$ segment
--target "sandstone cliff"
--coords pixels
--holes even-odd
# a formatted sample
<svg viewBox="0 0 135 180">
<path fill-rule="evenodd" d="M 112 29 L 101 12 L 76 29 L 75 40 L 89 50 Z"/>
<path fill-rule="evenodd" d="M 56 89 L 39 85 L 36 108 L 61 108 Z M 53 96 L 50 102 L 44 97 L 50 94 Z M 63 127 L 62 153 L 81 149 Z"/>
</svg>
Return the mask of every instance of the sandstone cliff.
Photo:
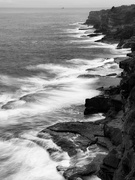
<svg viewBox="0 0 135 180">
<path fill-rule="evenodd" d="M 103 39 L 103 40 L 112 41 L 117 40 L 115 41 L 120 41 L 119 46 L 120 47 L 122 46 L 127 47 L 131 47 L 131 43 L 130 38 L 135 35 L 135 5 L 130 5 L 132 6 L 127 6 L 113 7 L 110 9 L 109 10 L 93 11 L 90 12 L 87 21 L 86 19 L 86 24 L 90 25 L 94 25 L 95 29 L 96 27 L 96 32 L 102 32 L 106 35 Z"/>
<path fill-rule="evenodd" d="M 120 94 L 122 100 L 123 106 L 122 110 L 123 112 L 119 117 L 115 115 L 111 117 L 110 122 L 104 123 L 104 133 L 108 138 L 110 135 L 110 139 L 114 145 L 113 138 L 118 139 L 120 143 L 115 144 L 115 148 L 113 148 L 105 158 L 101 166 L 100 165 L 100 170 L 97 175 L 103 180 L 135 180 L 135 4 L 130 6 L 113 7 L 109 10 L 106 10 L 90 12 L 89 16 L 86 22 L 87 25 L 92 25 L 96 28 L 96 32 L 101 32 L 105 34 L 105 36 L 101 41 L 118 41 L 118 48 L 131 47 L 132 53 L 128 54 L 129 58 L 123 60 L 119 60 L 119 66 L 123 69 L 123 73 L 121 75 L 122 79 L 120 85 L 120 91 L 119 96 Z M 116 131 L 119 135 L 115 138 Z M 86 107 L 88 111 L 91 107 Z M 121 139 L 118 138 L 121 136 Z"/>
</svg>

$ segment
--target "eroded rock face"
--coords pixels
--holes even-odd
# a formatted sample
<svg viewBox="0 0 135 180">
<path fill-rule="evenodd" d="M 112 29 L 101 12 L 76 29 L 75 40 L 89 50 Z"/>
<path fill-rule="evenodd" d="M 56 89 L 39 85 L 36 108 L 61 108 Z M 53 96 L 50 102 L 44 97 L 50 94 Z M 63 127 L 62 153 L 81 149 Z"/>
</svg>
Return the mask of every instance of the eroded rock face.
<svg viewBox="0 0 135 180">
<path fill-rule="evenodd" d="M 105 109 L 99 109 L 98 104 L 103 105 L 98 102 L 96 98 L 86 101 L 86 114 L 93 113 L 95 112 L 95 107 L 101 112 L 107 112 L 108 116 L 111 117 L 109 122 L 104 123 L 104 137 L 98 137 L 98 143 L 104 145 L 105 140 L 108 144 L 112 143 L 112 147 L 109 153 L 104 160 L 100 168 L 98 175 L 103 180 L 135 180 L 135 23 L 135 4 L 130 6 L 113 7 L 109 10 L 105 10 L 90 12 L 89 16 L 85 24 L 92 25 L 96 28 L 96 33 L 102 33 L 106 36 L 101 41 L 113 42 L 115 41 L 119 43 L 117 48 L 131 48 L 132 52 L 127 55 L 129 57 L 122 59 L 118 58 L 116 60 L 119 65 L 123 70 L 121 74 L 122 79 L 120 83 L 119 89 L 115 88 L 110 88 L 113 90 L 103 89 L 104 93 L 108 95 L 110 99 L 109 99 L 108 103 L 104 101 Z M 113 113 L 114 109 L 118 112 L 117 114 Z M 97 104 L 92 103 L 93 99 Z M 107 103 L 109 106 L 107 111 Z M 118 115 L 120 112 L 120 116 Z"/>
<path fill-rule="evenodd" d="M 112 7 L 111 9 L 98 11 L 91 11 L 86 22 L 86 24 L 90 25 L 94 25 L 95 29 L 96 27 L 96 32 L 101 32 L 105 34 L 106 35 L 103 39 L 103 40 L 112 41 L 116 40 L 119 41 L 118 48 L 122 48 L 120 47 L 127 48 L 132 48 L 132 52 L 135 48 L 135 41 L 133 38 L 133 37 L 135 34 L 135 27 L 134 23 L 135 17 L 135 5 L 130 5 L 132 6 L 128 6 Z"/>
</svg>

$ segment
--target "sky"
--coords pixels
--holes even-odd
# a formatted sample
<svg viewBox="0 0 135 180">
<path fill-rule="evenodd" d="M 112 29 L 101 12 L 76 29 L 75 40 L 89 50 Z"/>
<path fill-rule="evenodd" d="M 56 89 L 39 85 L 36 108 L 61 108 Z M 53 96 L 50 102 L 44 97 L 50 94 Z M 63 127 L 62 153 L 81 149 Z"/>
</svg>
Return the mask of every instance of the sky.
<svg viewBox="0 0 135 180">
<path fill-rule="evenodd" d="M 135 0 L 0 0 L 0 7 L 32 7 L 51 8 L 58 8 L 62 7 L 69 8 L 83 8 L 104 7 L 108 7 L 124 5 L 135 4 Z"/>
</svg>

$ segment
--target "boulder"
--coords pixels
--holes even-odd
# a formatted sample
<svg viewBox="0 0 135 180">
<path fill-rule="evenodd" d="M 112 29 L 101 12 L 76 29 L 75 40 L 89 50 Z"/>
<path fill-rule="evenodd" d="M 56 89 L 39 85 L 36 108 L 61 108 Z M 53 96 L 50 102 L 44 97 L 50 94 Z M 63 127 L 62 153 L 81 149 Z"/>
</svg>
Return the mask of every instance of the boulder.
<svg viewBox="0 0 135 180">
<path fill-rule="evenodd" d="M 95 37 L 101 35 L 101 33 L 92 33 L 94 34 L 90 34 L 87 36 L 91 37 Z"/>
<path fill-rule="evenodd" d="M 90 99 L 86 99 L 85 104 L 85 108 L 86 106 L 84 113 L 84 115 L 87 115 L 97 113 L 107 113 L 110 108 L 110 105 L 109 101 L 110 103 L 110 98 L 108 96 L 100 95 L 101 96 L 97 96 Z"/>
<path fill-rule="evenodd" d="M 82 178 L 83 180 L 83 176 L 86 176 L 94 174 L 97 170 L 97 168 L 95 164 L 94 163 L 90 163 L 90 164 L 79 167 L 72 167 L 66 170 L 63 175 L 65 178 L 66 179 L 71 180 L 75 180 L 77 178 Z"/>
<path fill-rule="evenodd" d="M 116 73 L 112 73 L 105 76 L 110 76 L 108 77 L 113 76 L 117 76 L 117 74 Z"/>
</svg>

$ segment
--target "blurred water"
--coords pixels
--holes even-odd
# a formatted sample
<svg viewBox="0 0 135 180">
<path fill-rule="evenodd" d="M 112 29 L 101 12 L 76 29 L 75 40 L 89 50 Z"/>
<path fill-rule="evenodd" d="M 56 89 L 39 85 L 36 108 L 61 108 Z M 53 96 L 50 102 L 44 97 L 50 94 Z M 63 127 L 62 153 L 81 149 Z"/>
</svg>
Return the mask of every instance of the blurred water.
<svg viewBox="0 0 135 180">
<path fill-rule="evenodd" d="M 57 165 L 69 166 L 72 161 L 67 154 L 54 144 L 48 135 L 43 139 L 37 138 L 37 133 L 44 128 L 57 122 L 72 121 L 94 121 L 103 117 L 100 113 L 87 119 L 83 118 L 84 104 L 85 99 L 99 94 L 99 91 L 95 90 L 95 84 L 98 80 L 98 77 L 85 78 L 79 75 L 90 75 L 88 74 L 104 75 L 115 72 L 119 73 L 121 72 L 113 58 L 117 56 L 124 56 L 128 50 L 116 50 L 116 45 L 109 45 L 102 43 L 97 43 L 93 41 L 104 37 L 101 35 L 95 38 L 89 38 L 87 35 L 95 31 L 92 27 L 88 28 L 82 24 L 87 18 L 90 9 L 18 9 L 0 9 L 0 69 L 0 179 L 5 180 L 62 180 L 63 178 L 56 170 Z M 78 157 L 78 163 L 83 159 L 83 163 L 99 151 L 95 146 L 95 151 L 93 150 L 88 153 L 81 153 Z M 49 148 L 53 148 L 57 149 L 57 153 L 52 158 L 45 150 Z M 86 71 L 86 69 L 94 69 L 94 71 Z M 92 177 L 93 180 L 98 177 Z M 84 29 L 79 31 L 79 28 Z"/>
</svg>

